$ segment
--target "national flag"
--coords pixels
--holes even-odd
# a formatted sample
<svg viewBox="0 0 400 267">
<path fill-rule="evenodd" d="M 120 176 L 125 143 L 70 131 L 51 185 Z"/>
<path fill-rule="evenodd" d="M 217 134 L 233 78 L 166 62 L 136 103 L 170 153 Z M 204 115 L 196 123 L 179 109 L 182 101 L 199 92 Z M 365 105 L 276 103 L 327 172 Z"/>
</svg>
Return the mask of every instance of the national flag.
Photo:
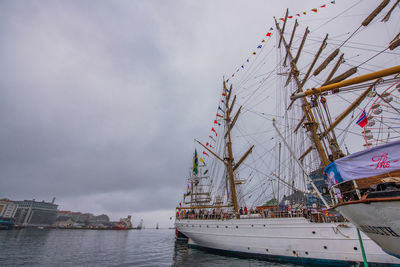
<svg viewBox="0 0 400 267">
<path fill-rule="evenodd" d="M 249 62 L 249 59 L 245 60 L 248 62 Z"/>
<path fill-rule="evenodd" d="M 265 35 L 268 37 L 272 36 L 271 35 L 271 32 L 269 32 Z"/>
<path fill-rule="evenodd" d="M 205 163 L 202 157 L 200 158 L 200 162 L 202 162 L 205 166 Z"/>
<path fill-rule="evenodd" d="M 334 0 L 330 2 L 333 4 L 335 4 L 335 0 Z"/>
<path fill-rule="evenodd" d="M 312 10 L 310 11 L 317 12 L 317 9 L 315 8 L 314 9 L 310 9 Z"/>
<path fill-rule="evenodd" d="M 234 77 L 234 74 L 232 74 L 232 77 Z"/>
<path fill-rule="evenodd" d="M 216 134 L 217 137 L 218 135 L 215 129 L 214 128 L 210 129 Z"/>
<path fill-rule="evenodd" d="M 225 103 L 225 101 L 223 100 L 220 101 L 223 103 Z"/>
<path fill-rule="evenodd" d="M 265 40 L 260 41 L 263 43 L 265 43 Z"/>
<path fill-rule="evenodd" d="M 361 127 L 363 128 L 364 127 L 367 125 L 368 121 L 365 110 L 364 110 L 360 116 L 356 123 Z"/>
<path fill-rule="evenodd" d="M 260 45 L 256 48 L 262 48 L 262 45 Z"/>
<path fill-rule="evenodd" d="M 270 31 L 274 30 L 272 29 L 274 28 L 270 27 Z"/>
<path fill-rule="evenodd" d="M 223 116 L 219 114 L 216 114 L 217 117 L 219 117 L 223 118 Z"/>
<path fill-rule="evenodd" d="M 296 14 L 296 16 L 300 17 L 300 14 Z"/>
<path fill-rule="evenodd" d="M 195 151 L 193 163 L 193 174 L 197 175 L 198 173 L 198 158 L 197 151 L 195 148 Z"/>
<path fill-rule="evenodd" d="M 210 139 L 211 139 L 215 142 L 217 141 L 210 135 L 209 134 Z"/>
<path fill-rule="evenodd" d="M 214 120 L 214 124 L 219 124 L 217 120 Z"/>
<path fill-rule="evenodd" d="M 256 52 L 253 52 L 253 55 L 256 55 Z"/>
<path fill-rule="evenodd" d="M 224 113 L 225 113 L 223 109 L 220 107 L 218 107 L 218 110 L 220 110 Z"/>
<path fill-rule="evenodd" d="M 226 82 L 227 84 L 229 81 L 229 79 L 227 79 Z"/>
<path fill-rule="evenodd" d="M 210 156 L 204 151 L 203 150 L 203 154 L 207 156 Z"/>
<path fill-rule="evenodd" d="M 209 143 L 207 141 L 206 146 L 209 146 Z"/>
<path fill-rule="evenodd" d="M 321 8 L 325 8 L 327 6 L 325 4 L 320 6 Z"/>
<path fill-rule="evenodd" d="M 292 16 L 288 16 L 288 18 L 292 19 L 294 17 Z"/>
<path fill-rule="evenodd" d="M 308 13 L 304 12 L 302 13 L 305 15 Z"/>
<path fill-rule="evenodd" d="M 243 65 L 240 67 L 244 69 L 244 65 Z"/>
<path fill-rule="evenodd" d="M 278 20 L 285 21 L 285 19 L 283 18 L 281 18 Z"/>
<path fill-rule="evenodd" d="M 226 93 L 224 92 L 222 92 L 222 96 L 226 96 Z"/>
</svg>

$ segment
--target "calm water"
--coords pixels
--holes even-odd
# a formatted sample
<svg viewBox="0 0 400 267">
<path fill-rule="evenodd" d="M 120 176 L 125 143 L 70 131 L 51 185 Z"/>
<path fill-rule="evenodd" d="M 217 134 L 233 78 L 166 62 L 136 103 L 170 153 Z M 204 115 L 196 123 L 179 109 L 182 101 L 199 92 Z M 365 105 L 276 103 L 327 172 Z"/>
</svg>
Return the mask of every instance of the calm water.
<svg viewBox="0 0 400 267">
<path fill-rule="evenodd" d="M 55 230 L 24 229 L 20 230 L 6 230 L 0 231 L 0 266 L 70 266 L 223 266 L 294 266 L 292 265 L 285 265 L 264 261 L 223 256 L 196 249 L 188 248 L 186 242 L 181 240 L 175 241 L 175 230 L 156 230 L 148 229 L 139 231 L 135 230 L 125 231 L 66 230 Z"/>
</svg>

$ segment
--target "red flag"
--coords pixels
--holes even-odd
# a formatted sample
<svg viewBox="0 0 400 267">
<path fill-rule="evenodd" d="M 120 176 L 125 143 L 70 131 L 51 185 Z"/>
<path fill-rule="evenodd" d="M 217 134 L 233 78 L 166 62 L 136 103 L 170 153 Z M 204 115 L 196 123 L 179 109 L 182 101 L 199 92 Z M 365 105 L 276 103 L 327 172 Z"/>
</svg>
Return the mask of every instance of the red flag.
<svg viewBox="0 0 400 267">
<path fill-rule="evenodd" d="M 223 91 L 222 96 L 226 96 L 226 93 L 224 92 Z"/>
<path fill-rule="evenodd" d="M 297 14 L 295 15 L 300 17 L 300 14 Z"/>
<path fill-rule="evenodd" d="M 234 74 L 232 74 L 232 77 L 234 77 Z"/>
<path fill-rule="evenodd" d="M 214 138 L 210 135 L 209 134 L 210 139 L 211 139 L 215 142 L 216 142 Z"/>
<path fill-rule="evenodd" d="M 325 3 L 324 5 L 320 6 L 321 8 L 325 8 L 326 7 Z"/>
<path fill-rule="evenodd" d="M 315 8 L 314 9 L 310 9 L 312 10 L 310 11 L 317 12 L 317 9 Z"/>
<path fill-rule="evenodd" d="M 225 103 L 224 100 L 221 100 L 222 103 Z"/>
<path fill-rule="evenodd" d="M 214 120 L 214 124 L 218 124 L 218 121 L 216 120 Z"/>
<path fill-rule="evenodd" d="M 215 129 L 214 128 L 210 129 L 216 134 L 217 137 L 218 135 Z"/>
<path fill-rule="evenodd" d="M 223 118 L 223 116 L 219 114 L 216 114 L 217 117 L 219 117 Z"/>
<path fill-rule="evenodd" d="M 288 16 L 288 18 L 292 19 L 294 17 L 292 16 Z"/>
<path fill-rule="evenodd" d="M 205 152 L 203 150 L 203 154 L 207 156 L 210 156 Z"/>
<path fill-rule="evenodd" d="M 209 146 L 209 143 L 207 141 L 206 146 Z"/>
<path fill-rule="evenodd" d="M 269 32 L 265 35 L 268 37 L 272 36 L 271 35 L 271 32 Z"/>
<path fill-rule="evenodd" d="M 285 21 L 285 19 L 283 18 L 281 18 L 278 20 Z"/>
</svg>

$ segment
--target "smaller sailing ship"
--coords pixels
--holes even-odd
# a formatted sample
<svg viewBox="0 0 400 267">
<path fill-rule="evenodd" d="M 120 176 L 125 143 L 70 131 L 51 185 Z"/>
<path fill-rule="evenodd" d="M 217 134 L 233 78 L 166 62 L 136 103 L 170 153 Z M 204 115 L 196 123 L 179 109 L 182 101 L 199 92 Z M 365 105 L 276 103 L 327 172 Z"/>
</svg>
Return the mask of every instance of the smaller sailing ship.
<svg viewBox="0 0 400 267">
<path fill-rule="evenodd" d="M 367 235 L 383 248 L 383 250 L 392 255 L 400 258 L 400 159 L 400 141 L 395 141 L 353 154 L 349 156 L 339 159 L 327 166 L 325 172 L 330 185 L 330 191 L 336 204 L 335 208 L 347 218 L 355 224 Z"/>
</svg>

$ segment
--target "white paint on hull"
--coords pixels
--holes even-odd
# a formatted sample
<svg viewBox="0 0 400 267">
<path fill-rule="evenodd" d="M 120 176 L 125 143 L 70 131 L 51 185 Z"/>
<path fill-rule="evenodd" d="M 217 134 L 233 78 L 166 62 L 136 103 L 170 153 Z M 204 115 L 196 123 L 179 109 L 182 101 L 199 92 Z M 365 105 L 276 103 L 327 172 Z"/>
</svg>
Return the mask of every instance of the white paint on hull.
<svg viewBox="0 0 400 267">
<path fill-rule="evenodd" d="M 191 243 L 197 245 L 208 248 L 235 252 L 288 257 L 297 257 L 311 259 L 334 260 L 358 262 L 362 262 L 363 260 L 356 229 L 351 223 L 313 223 L 304 218 L 273 218 L 269 219 L 195 220 L 176 220 L 176 229 L 188 237 Z M 367 256 L 369 262 L 392 264 L 400 264 L 400 260 L 386 253 L 370 239 L 362 233 L 363 241 Z"/>
<path fill-rule="evenodd" d="M 391 254 L 400 256 L 400 201 L 390 201 L 386 202 L 373 202 L 368 204 L 360 203 L 351 204 L 339 206 L 336 208 L 340 213 L 351 221 L 361 229 L 367 236 L 373 240 L 385 251 Z"/>
</svg>

